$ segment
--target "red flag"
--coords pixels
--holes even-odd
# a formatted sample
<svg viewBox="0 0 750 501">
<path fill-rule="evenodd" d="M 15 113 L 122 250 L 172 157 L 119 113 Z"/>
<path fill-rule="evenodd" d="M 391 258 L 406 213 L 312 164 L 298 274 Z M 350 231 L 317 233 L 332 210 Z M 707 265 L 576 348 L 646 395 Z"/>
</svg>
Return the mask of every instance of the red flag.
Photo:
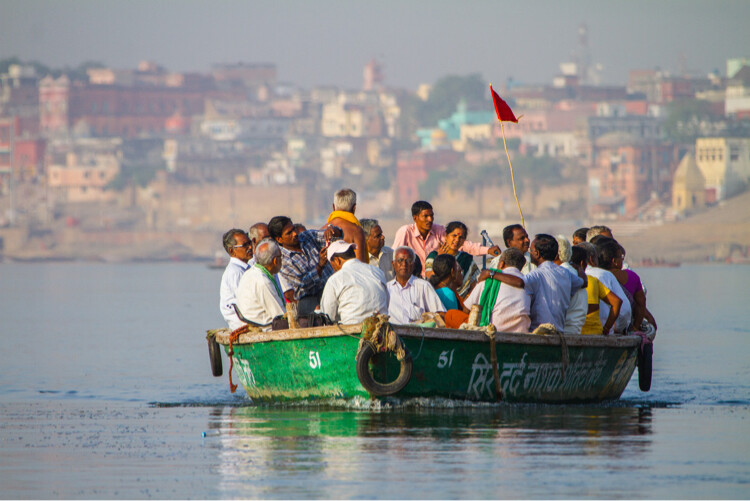
<svg viewBox="0 0 750 501">
<path fill-rule="evenodd" d="M 517 119 L 508 105 L 494 90 L 490 84 L 490 88 L 494 105 L 499 122 L 508 121 L 518 123 L 518 119 Z"/>
</svg>

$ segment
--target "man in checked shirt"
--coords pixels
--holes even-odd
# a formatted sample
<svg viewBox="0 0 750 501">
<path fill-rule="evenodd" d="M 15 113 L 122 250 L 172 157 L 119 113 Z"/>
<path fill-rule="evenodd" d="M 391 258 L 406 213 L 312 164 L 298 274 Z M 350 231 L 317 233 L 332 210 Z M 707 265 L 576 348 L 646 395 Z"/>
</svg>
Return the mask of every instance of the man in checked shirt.
<svg viewBox="0 0 750 501">
<path fill-rule="evenodd" d="M 302 232 L 297 231 L 294 224 L 290 218 L 285 216 L 275 216 L 268 224 L 269 234 L 282 248 L 283 265 L 279 275 L 285 299 L 290 302 L 296 300 L 298 315 L 305 315 L 313 312 L 319 304 L 321 295 L 326 282 L 334 272 L 327 259 L 326 252 L 329 242 L 342 238 L 343 233 L 341 229 L 335 226 L 329 226 L 324 230 L 309 230 Z"/>
</svg>

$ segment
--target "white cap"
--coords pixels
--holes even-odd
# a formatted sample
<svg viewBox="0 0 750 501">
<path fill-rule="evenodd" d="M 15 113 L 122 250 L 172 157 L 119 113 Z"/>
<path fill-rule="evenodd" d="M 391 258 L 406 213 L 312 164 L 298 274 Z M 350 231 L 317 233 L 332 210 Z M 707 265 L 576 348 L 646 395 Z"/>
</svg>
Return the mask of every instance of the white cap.
<svg viewBox="0 0 750 501">
<path fill-rule="evenodd" d="M 334 254 L 339 254 L 344 253 L 351 247 L 356 249 L 356 245 L 352 243 L 345 242 L 344 240 L 338 240 L 329 244 L 327 251 L 327 257 L 330 262 Z"/>
</svg>

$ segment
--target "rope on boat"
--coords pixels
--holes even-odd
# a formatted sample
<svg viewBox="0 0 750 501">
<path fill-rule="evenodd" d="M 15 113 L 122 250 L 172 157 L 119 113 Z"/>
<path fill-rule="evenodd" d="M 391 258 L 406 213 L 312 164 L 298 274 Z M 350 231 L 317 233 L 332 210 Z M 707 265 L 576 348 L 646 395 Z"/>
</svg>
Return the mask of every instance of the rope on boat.
<svg viewBox="0 0 750 501">
<path fill-rule="evenodd" d="M 641 329 L 635 331 L 631 334 L 641 337 L 640 351 L 643 352 L 645 345 L 654 343 L 649 337 L 649 333 L 655 332 L 653 326 L 644 320 L 644 324 L 642 324 Z"/>
<path fill-rule="evenodd" d="M 502 401 L 502 391 L 499 374 L 495 335 L 497 330 L 493 324 L 489 324 L 484 329 L 490 340 L 490 351 L 491 361 L 495 386 L 496 397 L 498 401 Z"/>
<path fill-rule="evenodd" d="M 344 335 L 352 337 L 356 339 L 360 339 L 360 336 L 356 334 L 359 334 L 357 333 L 351 333 L 347 332 L 344 330 L 339 322 L 336 322 L 335 324 L 338 328 Z"/>
<path fill-rule="evenodd" d="M 404 389 L 410 380 L 413 367 L 413 362 L 410 354 L 399 337 L 390 325 L 388 315 L 374 314 L 373 316 L 365 319 L 362 325 L 362 335 L 355 359 L 357 375 L 361 385 L 372 397 L 380 397 L 393 395 Z M 396 355 L 400 366 L 399 373 L 396 379 L 390 382 L 384 382 L 376 381 L 370 369 L 370 362 L 375 355 L 382 352 L 390 352 Z"/>
<path fill-rule="evenodd" d="M 563 332 L 556 329 L 554 325 L 550 323 L 542 323 L 531 334 L 546 335 L 556 335 L 559 337 L 561 346 L 562 354 L 561 364 L 562 366 L 561 371 L 562 379 L 565 380 L 567 368 L 569 364 L 569 353 L 567 343 Z"/>
<path fill-rule="evenodd" d="M 422 335 L 419 350 L 416 356 L 413 357 L 413 360 L 417 360 L 421 354 L 425 336 L 425 333 L 424 328 L 420 325 L 419 327 L 421 331 Z"/>
<path fill-rule="evenodd" d="M 406 356 L 406 350 L 401 339 L 394 331 L 389 322 L 389 316 L 384 314 L 376 314 L 364 320 L 362 330 L 362 336 L 359 349 L 366 343 L 370 344 L 375 352 L 380 352 L 389 351 L 394 353 L 399 361 L 403 361 Z"/>
</svg>

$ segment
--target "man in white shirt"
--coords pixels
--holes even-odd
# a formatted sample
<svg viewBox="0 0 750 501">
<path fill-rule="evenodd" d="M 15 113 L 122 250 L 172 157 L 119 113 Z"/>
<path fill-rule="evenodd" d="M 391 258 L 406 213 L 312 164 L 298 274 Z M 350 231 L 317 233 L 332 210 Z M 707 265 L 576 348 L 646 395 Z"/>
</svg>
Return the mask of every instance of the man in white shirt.
<svg viewBox="0 0 750 501">
<path fill-rule="evenodd" d="M 327 250 L 327 258 L 335 272 L 328 280 L 324 288 L 320 302 L 320 309 L 334 321 L 338 321 L 342 324 L 358 324 L 375 313 L 386 314 L 388 309 L 388 295 L 385 283 L 385 276 L 380 269 L 362 262 L 356 258 L 354 244 L 339 240 L 331 243 Z"/>
<path fill-rule="evenodd" d="M 391 322 L 395 324 L 407 324 L 421 321 L 423 312 L 445 312 L 445 307 L 432 286 L 429 282 L 413 275 L 415 260 L 415 253 L 410 247 L 402 246 L 395 249 L 392 265 L 396 277 L 387 284 L 389 297 L 388 312 Z"/>
<path fill-rule="evenodd" d="M 270 237 L 267 223 L 259 222 L 251 226 L 248 230 L 247 235 L 250 240 L 252 248 L 254 254 L 255 249 L 260 242 L 265 239 Z M 248 265 L 252 267 L 255 263 L 255 259 L 254 257 L 248 261 Z"/>
<path fill-rule="evenodd" d="M 257 324 L 265 326 L 265 330 L 269 330 L 273 318 L 285 312 L 285 304 L 283 294 L 274 277 L 280 270 L 282 265 L 282 254 L 279 245 L 271 239 L 262 240 L 257 246 L 255 255 L 256 263 L 242 277 L 237 289 L 237 304 L 243 317 Z"/>
<path fill-rule="evenodd" d="M 504 283 L 499 286 L 497 297 L 492 312 L 491 321 L 498 331 L 505 332 L 529 332 L 530 320 L 530 310 L 531 298 L 523 288 L 514 287 Z M 524 267 L 525 257 L 520 250 L 513 248 L 508 248 L 499 255 L 498 269 L 502 270 L 503 275 L 511 275 L 523 279 L 523 275 L 520 270 Z M 484 289 L 489 282 L 496 279 L 493 273 L 488 279 L 478 283 L 464 303 L 467 308 L 480 303 Z"/>
<path fill-rule="evenodd" d="M 244 325 L 237 316 L 232 305 L 236 303 L 236 291 L 241 278 L 248 268 L 248 262 L 253 255 L 252 245 L 248 236 L 243 230 L 234 228 L 228 231 L 223 236 L 223 246 L 231 258 L 222 275 L 220 290 L 220 311 L 230 329 L 234 330 Z"/>
<path fill-rule="evenodd" d="M 523 226 L 519 224 L 513 224 L 506 226 L 503 230 L 503 238 L 506 248 L 514 248 L 520 250 L 524 255 L 526 262 L 521 271 L 524 276 L 538 267 L 533 262 L 529 253 L 530 241 L 528 234 Z M 499 256 L 491 261 L 489 267 L 499 269 Z"/>
<path fill-rule="evenodd" d="M 369 264 L 378 267 L 384 272 L 387 282 L 392 280 L 395 276 L 392 263 L 393 259 L 393 248 L 384 245 L 385 239 L 380 225 L 377 219 L 361 219 L 360 222 L 365 235 L 365 240 L 367 248 L 367 254 L 369 258 Z"/>
<path fill-rule="evenodd" d="M 588 309 L 588 296 L 586 288 L 581 288 L 572 295 L 570 304 L 566 313 L 564 331 L 565 334 L 581 334 L 581 330 L 585 322 Z M 570 243 L 564 235 L 557 235 L 558 247 L 558 257 L 554 262 L 572 274 L 572 276 L 579 277 L 579 268 L 585 270 L 587 258 L 586 251 L 581 248 L 572 248 Z"/>
</svg>

